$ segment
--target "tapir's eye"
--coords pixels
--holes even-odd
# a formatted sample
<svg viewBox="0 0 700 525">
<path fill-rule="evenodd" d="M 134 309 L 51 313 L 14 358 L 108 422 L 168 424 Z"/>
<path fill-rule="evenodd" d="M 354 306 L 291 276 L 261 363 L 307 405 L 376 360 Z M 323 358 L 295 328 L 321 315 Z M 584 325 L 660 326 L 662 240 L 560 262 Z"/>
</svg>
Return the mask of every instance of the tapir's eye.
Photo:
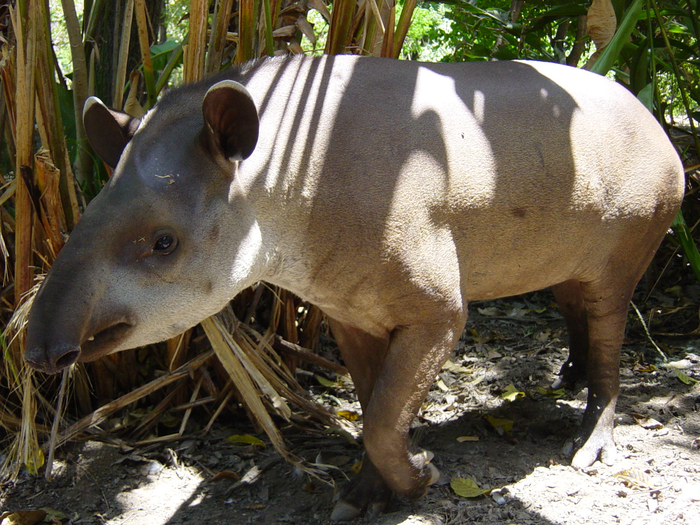
<svg viewBox="0 0 700 525">
<path fill-rule="evenodd" d="M 170 254 L 175 248 L 177 244 L 176 238 L 170 234 L 164 234 L 157 237 L 153 245 L 153 252 L 157 254 L 164 255 Z"/>
</svg>

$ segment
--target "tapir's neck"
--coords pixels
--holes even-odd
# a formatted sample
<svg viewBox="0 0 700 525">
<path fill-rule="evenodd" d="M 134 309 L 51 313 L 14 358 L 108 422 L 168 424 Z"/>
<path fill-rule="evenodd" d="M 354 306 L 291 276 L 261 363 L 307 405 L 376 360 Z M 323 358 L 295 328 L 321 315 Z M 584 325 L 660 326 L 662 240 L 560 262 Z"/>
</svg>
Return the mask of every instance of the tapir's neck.
<svg viewBox="0 0 700 525">
<path fill-rule="evenodd" d="M 310 248 L 308 237 L 313 227 L 311 223 L 312 209 L 310 200 L 301 198 L 288 188 L 286 190 L 270 187 L 265 179 L 257 170 L 253 162 L 245 161 L 240 163 L 237 178 L 240 186 L 234 191 L 246 200 L 244 205 L 248 210 L 247 217 L 243 218 L 247 224 L 245 228 L 247 232 L 243 238 L 236 258 L 242 261 L 233 271 L 241 277 L 255 275 L 257 280 L 261 280 L 284 287 L 302 296 L 307 294 L 309 288 L 308 265 L 304 260 L 304 250 Z M 238 198 L 234 197 L 231 202 L 237 207 Z"/>
<path fill-rule="evenodd" d="M 295 61 L 276 62 L 274 67 L 259 70 L 244 81 L 259 110 L 260 125 L 259 140 L 252 155 L 239 163 L 237 177 L 260 231 L 259 263 L 264 272 L 260 279 L 281 286 L 322 307 L 329 307 L 326 303 L 327 292 L 336 286 L 337 275 L 343 273 L 338 255 L 342 253 L 356 261 L 370 256 L 369 251 L 378 249 L 383 219 L 372 216 L 383 210 L 372 203 L 376 199 L 384 199 L 384 194 L 371 188 L 383 185 L 379 177 L 352 177 L 346 167 L 355 162 L 355 173 L 364 174 L 362 167 L 373 154 L 370 143 L 354 148 L 351 143 L 361 140 L 355 132 L 358 124 L 351 119 L 367 120 L 368 110 L 349 106 L 344 96 L 352 82 L 356 60 L 326 59 L 317 61 Z M 331 144 L 346 144 L 349 149 L 341 151 Z"/>
</svg>

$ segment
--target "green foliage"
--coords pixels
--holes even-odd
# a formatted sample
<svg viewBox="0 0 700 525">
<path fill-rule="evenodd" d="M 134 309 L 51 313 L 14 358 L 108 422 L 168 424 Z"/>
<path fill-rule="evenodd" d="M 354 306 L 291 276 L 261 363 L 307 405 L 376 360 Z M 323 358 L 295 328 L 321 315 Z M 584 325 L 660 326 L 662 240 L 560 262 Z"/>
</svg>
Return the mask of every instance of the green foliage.
<svg viewBox="0 0 700 525">
<path fill-rule="evenodd" d="M 449 42 L 448 37 L 451 33 L 452 22 L 447 16 L 449 9 L 445 4 L 427 4 L 420 6 L 414 10 L 413 19 L 402 49 L 401 58 L 431 62 L 440 62 L 452 56 L 454 52 L 453 45 Z"/>
<path fill-rule="evenodd" d="M 521 59 L 532 59 L 549 61 L 564 62 L 572 50 L 575 42 L 578 17 L 585 14 L 589 1 L 543 0 L 524 2 L 521 13 L 517 14 L 511 12 L 511 0 L 452 0 L 446 15 L 452 22 L 452 30 L 446 39 L 455 50 L 450 60 L 459 61 Z"/>
<path fill-rule="evenodd" d="M 67 75 L 71 73 L 73 68 L 72 63 L 69 39 L 61 4 L 61 0 L 49 0 L 49 14 L 51 22 L 51 33 L 54 50 L 63 74 Z M 79 18 L 82 18 L 83 8 L 83 0 L 75 0 L 76 10 Z"/>
</svg>

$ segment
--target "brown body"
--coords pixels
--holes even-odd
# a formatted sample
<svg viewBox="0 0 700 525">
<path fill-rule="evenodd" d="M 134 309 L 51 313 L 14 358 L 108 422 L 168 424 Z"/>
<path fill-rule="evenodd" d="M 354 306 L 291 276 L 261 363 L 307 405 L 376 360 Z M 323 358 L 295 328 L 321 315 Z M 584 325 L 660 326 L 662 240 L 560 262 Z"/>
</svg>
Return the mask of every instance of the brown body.
<svg viewBox="0 0 700 525">
<path fill-rule="evenodd" d="M 586 377 L 590 396 L 573 465 L 587 466 L 598 458 L 611 462 L 615 452 L 611 429 L 619 386 L 619 354 L 630 296 L 677 212 L 683 193 L 683 167 L 663 131 L 644 107 L 625 89 L 597 75 L 559 65 L 524 62 L 425 64 L 343 56 L 265 60 L 212 81 L 171 92 L 140 123 L 110 111 L 93 99 L 85 108 L 85 125 L 95 150 L 117 169 L 109 183 L 88 208 L 38 294 L 30 318 L 26 360 L 36 368 L 53 372 L 74 362 L 169 338 L 221 309 L 238 292 L 260 279 L 277 284 L 320 306 L 326 314 L 355 383 L 364 414 L 364 438 L 367 455 L 362 471 L 333 512 L 336 519 L 350 518 L 367 508 L 380 507 L 391 491 L 417 498 L 437 474 L 424 455 L 409 449 L 407 431 L 437 373 L 457 341 L 467 317 L 467 302 L 518 294 L 551 286 L 566 318 L 571 338 L 571 357 L 562 372 L 567 381 Z"/>
</svg>

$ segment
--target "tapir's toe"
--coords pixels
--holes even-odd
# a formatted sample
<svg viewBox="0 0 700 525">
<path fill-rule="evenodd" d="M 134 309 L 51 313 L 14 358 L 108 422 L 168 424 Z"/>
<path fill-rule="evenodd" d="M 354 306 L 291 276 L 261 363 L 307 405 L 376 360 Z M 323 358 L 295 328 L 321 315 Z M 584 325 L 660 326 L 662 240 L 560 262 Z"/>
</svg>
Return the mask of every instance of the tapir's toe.
<svg viewBox="0 0 700 525">
<path fill-rule="evenodd" d="M 394 493 L 380 476 L 371 462 L 365 457 L 360 473 L 344 487 L 331 515 L 331 521 L 349 521 L 362 516 L 371 522 L 378 516 L 386 511 L 393 499 Z M 415 497 L 419 497 L 424 494 L 428 486 L 438 481 L 441 472 L 430 461 L 434 455 L 430 452 L 422 451 L 413 457 L 428 469 L 429 475 L 428 482 Z"/>
<path fill-rule="evenodd" d="M 365 484 L 360 481 L 363 479 L 359 476 L 347 484 L 333 510 L 331 517 L 331 521 L 349 521 L 362 516 L 367 517 L 370 521 L 386 511 L 392 501 L 394 494 L 381 479 L 374 479 L 371 483 Z"/>
<path fill-rule="evenodd" d="M 379 474 L 375 467 L 369 459 L 365 457 L 360 471 L 357 476 L 347 483 L 341 490 L 339 499 L 335 506 L 331 517 L 332 521 L 349 521 L 361 516 L 375 517 L 384 512 L 389 505 L 393 497 L 393 492 Z"/>
<path fill-rule="evenodd" d="M 611 431 L 609 435 L 592 434 L 575 454 L 572 460 L 571 465 L 576 468 L 585 468 L 591 466 L 595 461 L 599 459 L 606 465 L 613 465 L 617 459 L 617 449 L 612 436 Z"/>
<path fill-rule="evenodd" d="M 336 504 L 331 515 L 331 521 L 337 522 L 350 521 L 359 517 L 362 513 L 362 508 L 351 504 L 343 500 L 339 500 Z"/>
<path fill-rule="evenodd" d="M 585 368 L 579 365 L 579 366 L 569 360 L 562 367 L 557 378 L 553 383 L 551 387 L 552 390 L 557 390 L 563 388 L 576 392 L 582 390 L 586 385 L 586 375 Z"/>
</svg>

